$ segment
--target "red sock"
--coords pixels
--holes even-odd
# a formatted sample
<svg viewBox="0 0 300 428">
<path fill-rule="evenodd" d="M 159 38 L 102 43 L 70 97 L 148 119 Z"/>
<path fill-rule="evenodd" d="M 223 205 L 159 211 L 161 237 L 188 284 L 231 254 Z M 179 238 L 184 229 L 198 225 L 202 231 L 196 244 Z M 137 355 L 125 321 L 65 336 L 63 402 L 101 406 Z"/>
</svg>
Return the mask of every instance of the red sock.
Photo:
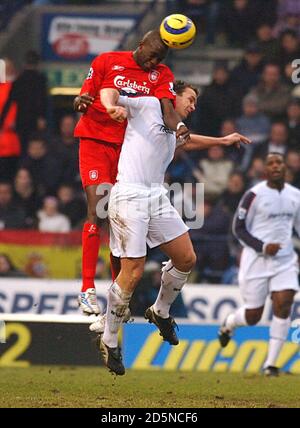
<svg viewBox="0 0 300 428">
<path fill-rule="evenodd" d="M 111 252 L 110 255 L 110 263 L 112 279 L 114 282 L 115 280 L 119 274 L 119 273 L 121 269 L 121 265 L 120 258 L 116 257 L 113 256 Z"/>
<path fill-rule="evenodd" d="M 83 228 L 82 235 L 82 292 L 86 291 L 89 288 L 95 288 L 94 281 L 95 275 L 99 249 L 100 245 L 100 231 L 99 227 L 95 224 L 85 223 Z"/>
</svg>

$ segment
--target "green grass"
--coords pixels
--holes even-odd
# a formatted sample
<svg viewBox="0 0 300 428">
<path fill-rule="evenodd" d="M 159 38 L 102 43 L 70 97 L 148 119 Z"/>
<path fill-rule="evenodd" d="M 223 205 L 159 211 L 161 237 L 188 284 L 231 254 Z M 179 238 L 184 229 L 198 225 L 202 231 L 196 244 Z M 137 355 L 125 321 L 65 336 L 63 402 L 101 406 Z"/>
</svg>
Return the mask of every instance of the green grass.
<svg viewBox="0 0 300 428">
<path fill-rule="evenodd" d="M 260 375 L 221 373 L 181 372 L 132 371 L 128 370 L 125 376 L 115 378 L 103 368 L 86 368 L 54 367 L 6 368 L 0 367 L 0 407 L 87 407 L 106 408 L 115 407 L 119 408 L 142 407 L 150 408 L 155 407 L 183 408 L 224 407 L 300 407 L 300 376 L 282 375 L 278 378 L 265 378 Z"/>
</svg>

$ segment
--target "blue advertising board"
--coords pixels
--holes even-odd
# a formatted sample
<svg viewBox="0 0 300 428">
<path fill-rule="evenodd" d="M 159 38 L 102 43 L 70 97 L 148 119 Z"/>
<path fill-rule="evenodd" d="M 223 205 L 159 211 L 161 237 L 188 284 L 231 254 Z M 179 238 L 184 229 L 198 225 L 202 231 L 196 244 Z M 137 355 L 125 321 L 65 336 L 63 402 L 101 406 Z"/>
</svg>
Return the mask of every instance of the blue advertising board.
<svg viewBox="0 0 300 428">
<path fill-rule="evenodd" d="M 123 338 L 123 351 L 126 368 L 160 370 L 204 371 L 225 372 L 237 372 L 260 373 L 268 353 L 269 328 L 261 326 L 239 328 L 226 348 L 221 348 L 217 338 L 218 326 L 212 325 L 180 324 L 178 335 L 181 342 L 176 346 L 171 346 L 162 340 L 155 326 L 144 323 L 134 323 L 124 325 Z M 289 336 L 279 356 L 277 363 L 284 371 L 300 374 L 300 331 L 299 327 L 290 330 Z"/>
</svg>

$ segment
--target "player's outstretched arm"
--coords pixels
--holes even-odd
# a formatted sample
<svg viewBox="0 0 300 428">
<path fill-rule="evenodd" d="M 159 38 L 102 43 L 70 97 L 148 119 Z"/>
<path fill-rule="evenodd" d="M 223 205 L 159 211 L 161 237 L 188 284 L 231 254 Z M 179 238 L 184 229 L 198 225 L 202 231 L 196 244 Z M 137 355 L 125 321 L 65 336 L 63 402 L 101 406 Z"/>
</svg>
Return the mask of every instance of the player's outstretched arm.
<svg viewBox="0 0 300 428">
<path fill-rule="evenodd" d="M 194 150 L 204 150 L 209 148 L 213 146 L 223 146 L 227 147 L 232 145 L 236 145 L 239 149 L 241 143 L 247 144 L 251 144 L 251 141 L 246 137 L 238 133 L 234 133 L 224 137 L 211 137 L 195 134 L 190 134 L 190 139 L 183 147 L 185 151 Z"/>
<path fill-rule="evenodd" d="M 104 88 L 106 89 L 101 89 L 100 93 L 100 97 L 102 105 L 105 107 L 107 112 L 112 119 L 117 121 L 118 122 L 123 122 L 127 117 L 127 112 L 125 108 L 117 105 L 119 98 L 119 94 L 118 90 L 111 88 Z"/>
</svg>

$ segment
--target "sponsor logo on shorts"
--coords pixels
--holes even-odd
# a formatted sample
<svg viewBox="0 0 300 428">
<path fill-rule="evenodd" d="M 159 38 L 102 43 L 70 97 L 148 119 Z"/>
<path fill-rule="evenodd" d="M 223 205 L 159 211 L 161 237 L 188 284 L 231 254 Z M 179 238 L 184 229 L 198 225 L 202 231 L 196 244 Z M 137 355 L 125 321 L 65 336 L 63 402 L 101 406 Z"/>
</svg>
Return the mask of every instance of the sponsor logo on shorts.
<svg viewBox="0 0 300 428">
<path fill-rule="evenodd" d="M 151 94 L 150 93 L 150 88 L 149 88 L 145 85 L 141 85 L 135 81 L 133 81 L 126 77 L 121 75 L 117 75 L 114 80 L 114 85 L 118 88 L 124 90 L 130 90 L 130 92 L 141 92 L 147 95 Z"/>
<path fill-rule="evenodd" d="M 160 74 L 158 71 L 154 70 L 150 71 L 149 75 L 149 79 L 151 83 L 153 83 L 157 82 L 158 78 L 159 78 Z"/>
<path fill-rule="evenodd" d="M 88 231 L 90 233 L 95 233 L 97 229 L 96 225 L 91 225 Z"/>
<path fill-rule="evenodd" d="M 98 179 L 98 171 L 96 170 L 92 170 L 90 171 L 89 172 L 89 176 L 90 180 L 93 180 L 94 181 Z"/>
</svg>

